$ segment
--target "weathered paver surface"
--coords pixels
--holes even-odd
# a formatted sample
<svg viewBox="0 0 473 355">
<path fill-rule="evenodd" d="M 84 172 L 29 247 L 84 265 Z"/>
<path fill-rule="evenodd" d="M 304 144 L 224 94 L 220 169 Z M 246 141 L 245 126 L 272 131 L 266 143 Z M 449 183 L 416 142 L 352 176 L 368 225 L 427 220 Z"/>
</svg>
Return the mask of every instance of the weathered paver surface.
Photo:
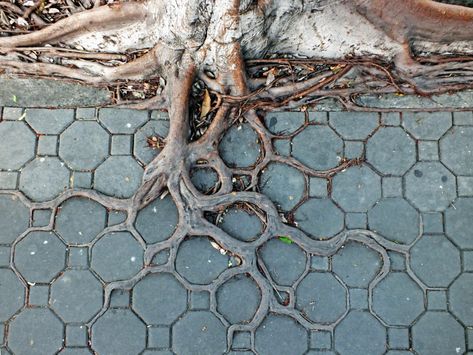
<svg viewBox="0 0 473 355">
<path fill-rule="evenodd" d="M 274 291 L 269 297 L 261 292 L 259 281 L 239 270 L 235 260 L 212 247 L 208 236 L 190 236 L 146 259 L 146 248 L 165 242 L 174 235 L 180 214 L 170 196 L 157 200 L 138 212 L 133 223 L 123 223 L 127 216 L 123 212 L 110 210 L 96 201 L 77 196 L 60 200 L 54 210 L 42 204 L 72 189 L 92 189 L 104 195 L 127 199 L 139 188 L 144 168 L 159 151 L 147 146 L 148 135 L 166 136 L 170 121 L 162 113 L 104 109 L 27 110 L 4 107 L 0 112 L 0 354 L 218 355 L 287 355 L 440 355 L 473 354 L 473 112 L 356 113 L 284 112 L 268 114 L 263 121 L 271 133 L 279 136 L 272 140 L 276 151 L 307 166 L 306 172 L 280 162 L 270 162 L 260 175 L 258 190 L 273 200 L 286 220 L 306 233 L 311 242 L 335 245 L 332 252 L 313 254 L 287 236 L 274 235 L 268 240 L 261 240 L 265 227 L 264 215 L 235 204 L 212 221 L 232 237 L 255 250 L 261 277 L 269 279 Z M 248 123 L 230 128 L 218 148 L 228 168 L 249 168 L 264 155 L 259 137 Z M 209 193 L 219 178 L 206 169 L 195 169 L 190 177 L 199 190 Z M 332 169 L 348 159 L 358 159 L 358 163 L 325 178 L 310 176 L 310 169 Z M 153 266 L 154 272 L 142 272 Z"/>
</svg>

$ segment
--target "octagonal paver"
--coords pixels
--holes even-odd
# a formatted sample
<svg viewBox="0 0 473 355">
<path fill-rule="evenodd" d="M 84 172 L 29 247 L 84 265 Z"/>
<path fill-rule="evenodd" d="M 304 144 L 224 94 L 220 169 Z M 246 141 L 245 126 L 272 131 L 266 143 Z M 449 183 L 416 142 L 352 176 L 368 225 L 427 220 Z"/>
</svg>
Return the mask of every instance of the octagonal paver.
<svg viewBox="0 0 473 355">
<path fill-rule="evenodd" d="M 182 285 L 173 275 L 165 273 L 159 274 L 149 274 L 138 282 L 133 289 L 133 308 L 147 324 L 159 324 L 170 325 L 187 309 L 187 291 Z"/>
<path fill-rule="evenodd" d="M 308 126 L 301 132 L 296 135 L 292 140 L 292 155 L 302 163 L 311 168 L 317 170 L 326 170 L 337 166 L 341 160 L 343 153 L 343 142 L 341 138 L 335 134 L 333 130 L 327 126 Z"/>
<path fill-rule="evenodd" d="M 148 112 L 142 110 L 120 109 L 109 108 L 105 108 L 100 110 L 99 115 L 99 120 L 111 133 L 116 134 L 129 134 L 134 133 L 135 130 L 142 125 L 148 120 Z"/>
<path fill-rule="evenodd" d="M 227 209 L 224 214 L 218 222 L 218 226 L 231 236 L 239 240 L 249 242 L 257 239 L 262 232 L 263 224 L 259 217 L 255 214 L 234 206 Z"/>
<path fill-rule="evenodd" d="M 461 271 L 460 260 L 460 253 L 456 247 L 444 236 L 440 235 L 429 236 L 424 234 L 415 244 L 411 250 L 411 267 L 415 274 L 426 284 L 430 287 L 447 287 Z"/>
<path fill-rule="evenodd" d="M 101 309 L 103 298 L 102 284 L 94 277 L 90 271 L 86 270 L 67 270 L 52 284 L 51 288 L 50 305 L 64 321 L 68 323 L 73 322 L 87 322 Z"/>
<path fill-rule="evenodd" d="M 90 121 L 76 121 L 61 134 L 59 148 L 59 155 L 67 164 L 70 168 L 77 170 L 91 170 L 96 168 L 108 156 L 110 135 L 96 122 Z"/>
<path fill-rule="evenodd" d="M 0 195 L 0 217 L 0 243 L 10 244 L 22 233 L 28 228 L 29 222 L 29 210 L 15 195 Z"/>
<path fill-rule="evenodd" d="M 454 126 L 440 141 L 441 161 L 457 175 L 473 175 L 473 127 Z"/>
<path fill-rule="evenodd" d="M 0 298 L 0 322 L 5 322 L 23 306 L 25 293 L 25 288 L 13 271 L 9 269 L 5 269 L 1 268 L 0 271 L 0 295 L 2 295 Z"/>
<path fill-rule="evenodd" d="M 269 131 L 277 135 L 286 135 L 290 134 L 294 132 L 303 125 L 305 121 L 305 117 L 304 113 L 300 112 L 268 112 L 264 118 L 265 124 Z"/>
<path fill-rule="evenodd" d="M 313 322 L 322 323 L 332 323 L 336 321 L 346 312 L 347 306 L 347 292 L 341 283 L 334 277 L 332 273 L 324 272 L 312 272 L 305 276 L 298 286 L 296 292 L 296 307 L 308 318 Z"/>
<path fill-rule="evenodd" d="M 53 354 L 60 350 L 63 345 L 63 325 L 59 319 L 47 308 L 24 308 L 19 315 L 12 320 L 9 327 L 8 340 L 8 345 L 15 355 L 36 355 Z"/>
<path fill-rule="evenodd" d="M 381 180 L 379 176 L 366 165 L 351 167 L 339 173 L 333 178 L 332 189 L 332 198 L 347 212 L 365 212 L 372 207 L 375 202 L 381 197 Z"/>
<path fill-rule="evenodd" d="M 373 296 L 372 307 L 375 313 L 389 325 L 402 325 L 409 326 L 424 310 L 424 298 L 422 289 L 405 273 L 399 272 L 391 272 L 382 280 L 376 286 L 373 291 Z"/>
<path fill-rule="evenodd" d="M 370 230 L 378 233 L 390 240 L 399 243 L 408 244 L 412 243 L 419 234 L 420 226 L 420 221 L 418 212 L 405 200 L 401 198 L 385 198 L 378 203 L 368 212 L 368 218 Z"/>
<path fill-rule="evenodd" d="M 349 242 L 332 257 L 332 269 L 342 280 L 347 286 L 352 287 L 366 288 L 380 270 L 382 261 L 379 254 L 373 250 L 362 244 L 353 242 Z"/>
<path fill-rule="evenodd" d="M 261 248 L 259 253 L 262 260 L 265 264 L 274 282 L 280 285 L 287 286 L 291 286 L 303 273 L 306 266 L 307 256 L 305 252 L 295 243 L 288 244 L 276 238 L 274 238 L 265 243 Z"/>
<path fill-rule="evenodd" d="M 37 201 L 46 201 L 55 198 L 62 192 L 68 188 L 70 173 L 63 163 L 58 158 L 52 157 L 39 157 L 28 163 L 22 170 L 20 177 L 20 190 L 24 192 L 27 196 Z"/>
<path fill-rule="evenodd" d="M 128 198 L 132 196 L 140 186 L 143 173 L 143 169 L 131 156 L 111 156 L 103 163 L 98 167 L 95 173 L 95 188 L 100 191 L 108 195 L 120 198 Z"/>
<path fill-rule="evenodd" d="M 231 167 L 248 167 L 254 165 L 260 156 L 261 151 L 258 134 L 253 130 L 249 124 L 242 124 L 237 126 L 232 126 L 225 134 L 219 144 L 219 151 L 220 155 L 227 165 Z"/>
<path fill-rule="evenodd" d="M 413 348 L 418 354 L 441 355 L 450 355 L 463 354 L 466 348 L 465 343 L 464 329 L 451 315 L 445 312 L 426 312 L 412 328 L 412 340 Z"/>
<path fill-rule="evenodd" d="M 14 257 L 14 263 L 19 272 L 23 275 L 28 282 L 39 282 L 48 283 L 65 267 L 66 251 L 66 247 L 59 239 L 55 233 L 44 231 L 35 231 L 30 233 L 16 245 Z"/>
<path fill-rule="evenodd" d="M 304 354 L 308 346 L 308 337 L 307 330 L 293 319 L 287 316 L 273 314 L 269 314 L 256 330 L 255 335 L 255 348 L 259 355 L 273 355 Z"/>
<path fill-rule="evenodd" d="M 172 328 L 172 337 L 173 349 L 176 354 L 183 355 L 198 355 L 223 354 L 226 350 L 227 344 L 226 333 L 226 329 L 217 317 L 209 311 L 192 311 L 185 314 Z"/>
<path fill-rule="evenodd" d="M 25 124 L 24 122 L 4 121 L 0 123 L 0 168 L 5 170 L 10 169 L 14 170 L 18 169 L 35 156 L 35 152 L 36 136 Z"/>
<path fill-rule="evenodd" d="M 218 288 L 216 295 L 217 303 L 217 311 L 225 317 L 227 321 L 233 324 L 240 323 L 247 323 L 251 321 L 261 301 L 261 292 L 256 283 L 252 278 L 244 275 L 238 275 L 231 278 Z"/>
<path fill-rule="evenodd" d="M 59 355 L 93 355 L 92 353 L 89 349 L 85 348 L 65 348 L 59 352 Z"/>
<path fill-rule="evenodd" d="M 315 238 L 316 239 L 326 239 L 334 236 L 342 230 L 344 226 L 344 213 L 329 199 L 314 199 L 314 198 L 306 201 L 297 209 L 294 215 L 298 227 Z"/>
<path fill-rule="evenodd" d="M 422 211 L 443 211 L 456 198 L 456 185 L 454 175 L 450 172 L 439 162 L 419 162 L 405 175 L 406 197 L 417 207 Z"/>
<path fill-rule="evenodd" d="M 259 185 L 261 192 L 267 196 L 284 210 L 290 210 L 296 206 L 303 196 L 304 192 L 305 180 L 304 175 L 296 169 L 284 164 L 277 163 L 273 163 L 263 170 L 260 179 Z"/>
<path fill-rule="evenodd" d="M 463 273 L 452 284 L 449 289 L 449 299 L 450 311 L 467 326 L 473 326 L 473 273 Z"/>
<path fill-rule="evenodd" d="M 95 201 L 84 198 L 72 198 L 65 201 L 60 207 L 56 215 L 55 229 L 68 244 L 85 244 L 90 242 L 105 228 L 107 215 L 105 207 Z"/>
<path fill-rule="evenodd" d="M 403 112 L 403 125 L 416 139 L 429 140 L 437 140 L 452 126 L 452 114 L 448 112 Z"/>
<path fill-rule="evenodd" d="M 368 140 L 367 147 L 367 161 L 375 167 L 379 171 L 384 174 L 389 174 L 401 176 L 416 162 L 416 148 L 414 140 L 403 130 L 398 127 L 384 127 L 379 130 Z"/>
<path fill-rule="evenodd" d="M 180 244 L 176 258 L 176 271 L 191 283 L 200 284 L 209 284 L 219 276 L 228 266 L 228 257 L 222 254 L 216 249 L 211 246 L 210 241 L 207 237 L 191 237 Z"/>
<path fill-rule="evenodd" d="M 171 196 L 167 195 L 164 199 L 157 198 L 150 204 L 138 212 L 135 222 L 135 227 L 143 238 L 148 243 L 154 243 L 166 240 L 172 235 L 177 225 L 179 217 L 177 208 Z"/>
<path fill-rule="evenodd" d="M 378 320 L 368 312 L 360 311 L 352 311 L 336 326 L 334 334 L 335 348 L 340 355 L 364 355 L 368 354 L 373 355 L 380 354 L 384 354 L 385 350 L 386 334 L 386 330 Z"/>
<path fill-rule="evenodd" d="M 109 309 L 96 321 L 92 327 L 91 345 L 96 352 L 102 355 L 125 355 L 138 354 L 146 347 L 146 327 L 136 315 L 128 309 Z"/>
<path fill-rule="evenodd" d="M 146 164 L 150 163 L 152 159 L 160 153 L 160 149 L 150 147 L 147 141 L 148 137 L 158 136 L 163 139 L 167 136 L 169 129 L 169 120 L 160 120 L 156 121 L 154 120 L 148 122 L 135 133 L 134 138 L 133 151 L 134 155 L 142 164 Z"/>
<path fill-rule="evenodd" d="M 470 225 L 470 224 L 465 221 L 473 221 L 473 198 L 459 198 L 445 211 L 445 226 L 447 235 L 461 248 L 473 248 L 473 236 Z"/>
<path fill-rule="evenodd" d="M 143 266 L 143 256 L 144 250 L 138 241 L 128 232 L 112 232 L 103 235 L 92 248 L 92 257 L 91 266 L 99 275 L 104 281 L 108 282 L 120 280 L 124 280 L 130 278 L 140 271 Z"/>
<path fill-rule="evenodd" d="M 361 112 L 331 112 L 329 116 L 330 124 L 343 138 L 353 140 L 365 140 L 372 131 L 379 125 L 379 117 L 377 113 Z"/>
<path fill-rule="evenodd" d="M 26 109 L 25 113 L 26 113 L 25 119 L 37 133 L 42 134 L 58 134 L 62 132 L 74 119 L 74 111 L 70 109 Z"/>
</svg>

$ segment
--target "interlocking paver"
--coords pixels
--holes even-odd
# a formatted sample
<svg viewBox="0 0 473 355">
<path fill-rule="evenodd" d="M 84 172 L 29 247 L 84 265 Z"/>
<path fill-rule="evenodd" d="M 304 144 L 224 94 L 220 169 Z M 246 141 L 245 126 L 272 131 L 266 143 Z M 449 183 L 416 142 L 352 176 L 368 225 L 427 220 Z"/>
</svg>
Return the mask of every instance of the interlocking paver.
<svg viewBox="0 0 473 355">
<path fill-rule="evenodd" d="M 148 137 L 159 137 L 163 139 L 167 136 L 169 129 L 169 120 L 159 120 L 157 121 L 151 121 L 147 122 L 144 126 L 138 129 L 134 136 L 133 152 L 135 156 L 140 162 L 144 164 L 148 164 L 160 151 L 160 149 L 156 147 L 150 147 L 148 143 Z"/>
<path fill-rule="evenodd" d="M 69 109 L 28 109 L 24 112 L 26 113 L 25 119 L 38 134 L 58 134 L 62 132 L 74 119 L 74 111 Z"/>
<path fill-rule="evenodd" d="M 23 285 L 13 271 L 9 269 L 2 268 L 0 271 L 0 293 L 2 296 L 0 299 L 0 321 L 6 321 L 13 315 L 23 306 L 24 300 L 25 289 Z"/>
<path fill-rule="evenodd" d="M 379 130 L 368 140 L 367 147 L 367 161 L 383 174 L 402 175 L 416 162 L 416 149 L 414 140 L 399 127 L 384 127 Z"/>
<path fill-rule="evenodd" d="M 26 230 L 29 224 L 29 209 L 16 197 L 9 195 L 0 195 L 0 217 L 0 243 L 8 244 L 12 242 Z"/>
<path fill-rule="evenodd" d="M 465 221 L 469 221 L 473 220 L 473 198 L 460 198 L 455 201 L 453 205 L 446 210 L 445 215 L 445 226 L 447 235 L 461 248 L 473 248 L 473 236 L 470 229 Z"/>
<path fill-rule="evenodd" d="M 337 166 L 342 159 L 343 151 L 343 142 L 341 138 L 335 134 L 333 130 L 326 126 L 308 126 L 301 132 L 296 135 L 292 140 L 292 155 L 302 163 L 307 166 L 315 170 L 326 170 Z"/>
<path fill-rule="evenodd" d="M 305 116 L 303 112 L 270 112 L 264 118 L 266 126 L 269 130 L 271 132 L 278 135 L 288 135 L 294 132 L 304 124 L 305 120 Z"/>
<path fill-rule="evenodd" d="M 0 123 L 0 169 L 19 169 L 23 165 L 34 157 L 35 151 L 36 139 L 35 135 L 27 126 L 24 122 L 5 121 Z"/>
<path fill-rule="evenodd" d="M 233 206 L 225 211 L 225 212 L 218 222 L 219 227 L 233 237 L 240 240 L 249 242 L 257 239 L 262 232 L 263 224 L 259 217 L 255 214 L 247 210 Z"/>
<path fill-rule="evenodd" d="M 403 115 L 403 125 L 416 139 L 437 140 L 452 126 L 452 117 L 451 113 L 441 112 L 405 112 Z"/>
<path fill-rule="evenodd" d="M 453 282 L 449 289 L 450 300 L 450 308 L 451 312 L 467 326 L 473 326 L 473 274 L 469 273 L 463 273 L 460 277 Z"/>
<path fill-rule="evenodd" d="M 219 179 L 218 175 L 215 170 L 205 167 L 203 168 L 193 168 L 190 173 L 191 177 L 191 181 L 197 190 L 205 194 L 211 193 L 214 188 L 218 185 Z"/>
<path fill-rule="evenodd" d="M 332 237 L 343 229 L 344 225 L 344 213 L 329 199 L 314 199 L 312 198 L 303 203 L 296 211 L 294 215 L 295 219 L 299 228 L 309 234 L 315 239 L 324 239 Z"/>
<path fill-rule="evenodd" d="M 453 127 L 440 141 L 441 161 L 456 174 L 461 175 L 473 175 L 473 127 L 465 127 L 462 126 L 458 127 Z"/>
<path fill-rule="evenodd" d="M 225 134 L 219 144 L 219 151 L 220 155 L 227 165 L 231 167 L 248 167 L 253 165 L 259 158 L 261 151 L 258 134 L 253 130 L 249 124 L 242 124 L 237 126 L 232 126 Z"/>
<path fill-rule="evenodd" d="M 118 109 L 106 108 L 99 111 L 99 121 L 108 129 L 110 133 L 117 134 L 130 134 L 134 133 L 136 129 L 146 122 L 148 119 L 148 112 L 146 111 L 131 110 L 125 109 Z"/>
<path fill-rule="evenodd" d="M 103 163 L 98 167 L 95 173 L 95 188 L 105 194 L 115 196 L 119 198 L 127 198 L 131 197 L 141 184 L 141 180 L 143 173 L 143 169 L 131 156 L 111 156 Z"/>
<path fill-rule="evenodd" d="M 378 125 L 379 118 L 377 113 L 361 112 L 333 112 L 329 114 L 330 125 L 345 139 L 362 140 L 366 139 L 368 136 Z"/>
<path fill-rule="evenodd" d="M 59 150 L 59 155 L 67 164 L 71 169 L 82 170 L 91 170 L 96 168 L 108 156 L 109 150 L 109 144 L 110 136 L 97 122 L 85 121 L 76 121 L 63 132 L 60 137 Z"/>
</svg>

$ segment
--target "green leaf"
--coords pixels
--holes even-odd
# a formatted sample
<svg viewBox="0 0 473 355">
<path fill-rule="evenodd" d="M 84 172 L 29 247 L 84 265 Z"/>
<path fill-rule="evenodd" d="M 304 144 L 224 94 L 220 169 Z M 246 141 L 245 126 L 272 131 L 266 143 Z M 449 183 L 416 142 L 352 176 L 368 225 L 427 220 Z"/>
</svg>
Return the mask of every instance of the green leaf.
<svg viewBox="0 0 473 355">
<path fill-rule="evenodd" d="M 288 236 L 279 236 L 278 239 L 284 243 L 289 245 L 293 243 L 293 240 Z"/>
<path fill-rule="evenodd" d="M 17 103 L 17 96 L 15 95 L 13 95 L 12 99 L 14 103 Z"/>
</svg>

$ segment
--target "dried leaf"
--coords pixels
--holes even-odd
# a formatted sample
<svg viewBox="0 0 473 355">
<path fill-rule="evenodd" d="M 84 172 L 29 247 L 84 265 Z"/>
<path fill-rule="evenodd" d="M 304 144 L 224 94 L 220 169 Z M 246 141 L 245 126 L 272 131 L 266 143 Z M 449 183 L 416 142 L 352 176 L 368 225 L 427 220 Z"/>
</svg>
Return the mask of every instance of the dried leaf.
<svg viewBox="0 0 473 355">
<path fill-rule="evenodd" d="M 207 89 L 205 91 L 203 100 L 201 110 L 200 118 L 203 118 L 210 112 L 211 108 L 211 100 L 210 95 Z"/>
</svg>

